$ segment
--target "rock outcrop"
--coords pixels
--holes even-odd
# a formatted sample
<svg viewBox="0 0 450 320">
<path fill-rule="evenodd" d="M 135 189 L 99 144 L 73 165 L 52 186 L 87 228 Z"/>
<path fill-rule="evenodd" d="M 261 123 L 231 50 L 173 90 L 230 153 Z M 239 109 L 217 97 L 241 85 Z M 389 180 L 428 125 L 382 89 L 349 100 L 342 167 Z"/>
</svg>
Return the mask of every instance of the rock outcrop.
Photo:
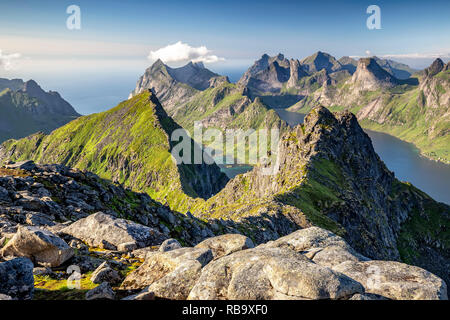
<svg viewBox="0 0 450 320">
<path fill-rule="evenodd" d="M 68 234 L 83 241 L 90 246 L 115 250 L 122 244 L 134 243 L 137 248 L 147 247 L 162 243 L 168 237 L 155 229 L 141 225 L 125 219 L 117 219 L 100 211 L 76 222 L 61 230 L 60 233 Z"/>
<path fill-rule="evenodd" d="M 245 219 L 249 222 L 241 230 L 249 228 L 248 235 L 257 221 L 265 221 L 267 216 L 262 209 L 270 201 L 274 207 L 278 207 L 280 213 L 269 230 L 275 230 L 279 237 L 288 233 L 277 226 L 286 225 L 286 220 L 302 228 L 313 225 L 328 229 L 344 237 L 354 249 L 372 259 L 412 261 L 418 266 L 426 268 L 447 280 L 449 279 L 448 268 L 450 261 L 446 245 L 445 231 L 450 223 L 448 206 L 434 201 L 427 195 L 410 185 L 397 180 L 374 151 L 371 141 L 359 125 L 354 115 L 349 112 L 342 112 L 333 114 L 323 107 L 316 107 L 306 116 L 303 125 L 299 125 L 281 139 L 277 162 L 264 166 L 257 166 L 251 172 L 238 176 L 231 180 L 223 190 L 207 201 L 201 217 L 219 217 L 244 223 Z M 413 227 L 423 217 L 426 233 L 437 239 L 426 244 L 420 240 L 424 231 L 418 231 Z M 425 223 L 426 220 L 435 221 L 437 228 Z M 292 206 L 290 213 L 282 212 L 287 209 L 286 205 Z M 262 232 L 253 232 L 256 239 Z M 273 175 L 264 172 L 273 169 Z"/>
<path fill-rule="evenodd" d="M 146 257 L 146 261 L 123 282 L 122 287 L 145 288 L 141 293 L 130 296 L 125 300 L 140 300 L 164 298 L 168 299 L 215 300 L 252 300 L 269 299 L 292 300 L 325 299 L 376 300 L 388 299 L 421 300 L 447 300 L 447 288 L 445 282 L 432 274 L 422 269 L 397 262 L 371 260 L 357 253 L 340 237 L 328 231 L 315 227 L 300 230 L 274 241 L 263 244 L 255 248 L 242 248 L 229 254 L 213 259 L 210 249 L 190 248 L 178 249 L 164 253 L 154 252 Z M 211 247 L 234 247 L 236 240 L 231 234 L 207 239 Z M 319 254 L 323 255 L 321 259 L 314 259 Z M 341 254 L 337 255 L 336 250 Z"/>
<path fill-rule="evenodd" d="M 16 258 L 2 263 L 0 259 L 0 293 L 16 299 L 31 299 L 33 296 L 34 285 L 33 272 L 33 264 L 28 258 Z"/>
<path fill-rule="evenodd" d="M 69 259 L 74 255 L 73 249 L 66 244 L 63 240 L 54 234 L 47 230 L 43 230 L 37 227 L 28 226 L 26 227 L 19 227 L 13 238 L 0 250 L 0 254 L 4 257 L 12 256 L 19 257 L 25 257 L 29 258 L 37 264 L 49 267 L 58 267 Z"/>
</svg>

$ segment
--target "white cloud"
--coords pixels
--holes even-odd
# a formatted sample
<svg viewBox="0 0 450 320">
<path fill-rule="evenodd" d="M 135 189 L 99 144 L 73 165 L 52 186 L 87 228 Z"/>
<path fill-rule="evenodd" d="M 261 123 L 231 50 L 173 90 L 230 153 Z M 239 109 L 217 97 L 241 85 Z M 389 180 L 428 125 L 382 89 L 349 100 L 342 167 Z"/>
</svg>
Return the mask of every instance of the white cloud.
<svg viewBox="0 0 450 320">
<path fill-rule="evenodd" d="M 15 66 L 15 60 L 19 59 L 22 56 L 18 53 L 8 54 L 3 54 L 2 50 L 0 50 L 0 67 L 2 67 L 6 70 L 10 70 L 14 68 Z"/>
<path fill-rule="evenodd" d="M 226 59 L 211 54 L 211 50 L 208 49 L 204 46 L 197 47 L 193 47 L 180 41 L 176 43 L 159 49 L 155 51 L 151 51 L 148 58 L 153 61 L 160 59 L 165 63 L 174 62 L 186 62 L 190 61 L 197 62 L 212 63 L 225 60 Z"/>
<path fill-rule="evenodd" d="M 372 55 L 370 50 L 366 50 L 365 52 L 367 56 L 371 56 Z"/>
</svg>

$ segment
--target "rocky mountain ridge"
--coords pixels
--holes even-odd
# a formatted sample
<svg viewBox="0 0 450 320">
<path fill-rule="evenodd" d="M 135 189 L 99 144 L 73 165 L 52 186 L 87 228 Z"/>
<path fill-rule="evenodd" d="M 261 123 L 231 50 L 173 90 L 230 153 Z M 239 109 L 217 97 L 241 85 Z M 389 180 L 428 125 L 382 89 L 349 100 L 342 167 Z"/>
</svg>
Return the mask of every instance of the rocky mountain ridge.
<svg viewBox="0 0 450 320">
<path fill-rule="evenodd" d="M 291 111 L 306 112 L 315 105 L 324 105 L 333 110 L 348 110 L 355 113 L 365 128 L 389 133 L 403 140 L 414 143 L 421 151 L 423 155 L 446 163 L 450 162 L 448 146 L 450 142 L 449 129 L 450 118 L 448 118 L 450 104 L 449 95 L 450 89 L 449 72 L 442 60 L 438 59 L 428 68 L 407 80 L 399 80 L 390 75 L 381 68 L 374 59 L 361 59 L 353 76 L 337 84 L 324 86 L 290 108 Z"/>
<path fill-rule="evenodd" d="M 354 115 L 348 112 L 333 114 L 323 107 L 316 107 L 306 116 L 304 124 L 285 134 L 281 141 L 278 160 L 279 170 L 273 175 L 263 175 L 264 166 L 257 166 L 250 172 L 236 177 L 229 182 L 224 189 L 207 201 L 199 216 L 228 219 L 239 221 L 244 217 L 248 220 L 269 217 L 268 212 L 275 211 L 279 221 L 278 225 L 305 227 L 315 225 L 332 231 L 344 237 L 353 248 L 369 257 L 378 259 L 399 260 L 424 267 L 437 273 L 448 281 L 449 277 L 448 270 L 450 260 L 446 249 L 449 244 L 445 234 L 450 223 L 449 216 L 450 210 L 449 206 L 436 202 L 424 193 L 410 185 L 398 181 L 376 154 L 369 138 L 360 127 Z M 417 224 L 423 219 L 427 221 L 420 232 L 417 228 Z M 426 237 L 433 240 L 424 242 L 422 237 Z M 283 230 L 274 228 L 279 232 L 283 235 Z"/>
<path fill-rule="evenodd" d="M 10 80 L 6 79 L 0 79 L 0 143 L 10 138 L 21 138 L 33 133 L 40 131 L 48 133 L 55 129 L 80 116 L 69 103 L 62 98 L 58 93 L 53 91 L 45 92 L 35 81 L 31 80 L 25 82 L 19 79 Z"/>
<path fill-rule="evenodd" d="M 175 212 L 151 199 L 148 195 L 134 192 L 101 179 L 94 174 L 58 165 L 39 165 L 29 161 L 7 165 L 0 170 L 0 299 L 32 299 L 43 300 L 66 299 L 85 300 L 106 299 L 142 300 L 165 299 L 188 300 L 207 299 L 349 299 L 353 300 L 418 299 L 448 299 L 445 281 L 422 269 L 397 262 L 372 260 L 358 253 L 340 237 L 326 230 L 316 227 L 305 228 L 259 246 L 237 230 L 230 229 L 220 220 L 203 221 Z M 72 289 L 67 288 L 74 267 L 78 268 L 80 287 Z M 211 228 L 214 224 L 222 225 L 217 229 Z"/>
<path fill-rule="evenodd" d="M 125 184 L 133 189 L 147 192 L 156 200 L 176 206 L 200 197 L 207 198 L 216 193 L 224 186 L 228 179 L 214 163 L 210 165 L 205 162 L 201 164 L 175 164 L 171 152 L 173 145 L 170 137 L 173 131 L 180 128 L 167 114 L 153 93 L 146 91 L 108 111 L 79 118 L 47 135 L 37 134 L 21 140 L 9 140 L 1 146 L 1 156 L 2 162 L 22 160 L 34 160 L 39 163 L 59 163 L 98 174 L 100 177 Z M 193 150 L 200 147 L 189 139 Z"/>
</svg>

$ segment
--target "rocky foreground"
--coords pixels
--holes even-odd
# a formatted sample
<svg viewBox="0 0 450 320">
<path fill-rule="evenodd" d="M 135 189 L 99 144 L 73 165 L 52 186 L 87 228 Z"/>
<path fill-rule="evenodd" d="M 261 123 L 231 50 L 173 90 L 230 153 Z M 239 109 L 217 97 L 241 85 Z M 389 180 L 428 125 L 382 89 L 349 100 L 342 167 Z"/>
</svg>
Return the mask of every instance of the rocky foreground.
<svg viewBox="0 0 450 320">
<path fill-rule="evenodd" d="M 0 168 L 0 299 L 111 299 L 142 300 L 165 299 L 337 299 L 447 299 L 447 288 L 444 281 L 426 270 L 398 262 L 372 260 L 356 252 L 341 237 L 318 227 L 305 228 L 273 241 L 257 245 L 249 238 L 233 230 L 221 226 L 222 235 L 216 236 L 206 223 L 189 216 L 175 213 L 145 196 L 102 181 L 96 176 L 59 166 L 43 166 L 28 162 Z"/>
</svg>

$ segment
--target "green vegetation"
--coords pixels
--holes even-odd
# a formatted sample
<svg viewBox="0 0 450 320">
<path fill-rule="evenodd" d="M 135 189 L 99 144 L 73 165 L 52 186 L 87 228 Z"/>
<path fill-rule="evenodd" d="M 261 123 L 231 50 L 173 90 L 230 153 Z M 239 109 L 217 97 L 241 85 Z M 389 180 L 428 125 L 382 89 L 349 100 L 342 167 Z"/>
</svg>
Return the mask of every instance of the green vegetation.
<svg viewBox="0 0 450 320">
<path fill-rule="evenodd" d="M 177 166 L 173 161 L 170 152 L 171 148 L 168 137 L 176 124 L 168 117 L 159 121 L 155 104 L 151 99 L 149 92 L 145 92 L 121 103 L 116 107 L 108 111 L 79 118 L 54 131 L 50 135 L 38 134 L 19 140 L 9 140 L 2 145 L 11 153 L 10 160 L 16 161 L 30 159 L 40 163 L 61 163 L 71 167 L 90 171 L 98 175 L 102 178 L 120 183 L 137 191 L 147 192 L 152 198 L 164 203 L 173 204 L 175 209 L 185 212 L 198 195 L 190 184 L 189 176 L 195 175 L 197 168 L 192 165 L 185 165 Z M 128 199 L 132 206 L 134 199 Z"/>
<path fill-rule="evenodd" d="M 90 279 L 92 272 L 90 272 L 83 275 L 80 281 L 80 288 L 71 289 L 67 287 L 68 281 L 67 279 L 56 279 L 49 276 L 34 276 L 35 284 L 34 300 L 84 300 L 85 298 L 86 292 L 98 286 L 98 285 L 91 282 Z"/>
</svg>

